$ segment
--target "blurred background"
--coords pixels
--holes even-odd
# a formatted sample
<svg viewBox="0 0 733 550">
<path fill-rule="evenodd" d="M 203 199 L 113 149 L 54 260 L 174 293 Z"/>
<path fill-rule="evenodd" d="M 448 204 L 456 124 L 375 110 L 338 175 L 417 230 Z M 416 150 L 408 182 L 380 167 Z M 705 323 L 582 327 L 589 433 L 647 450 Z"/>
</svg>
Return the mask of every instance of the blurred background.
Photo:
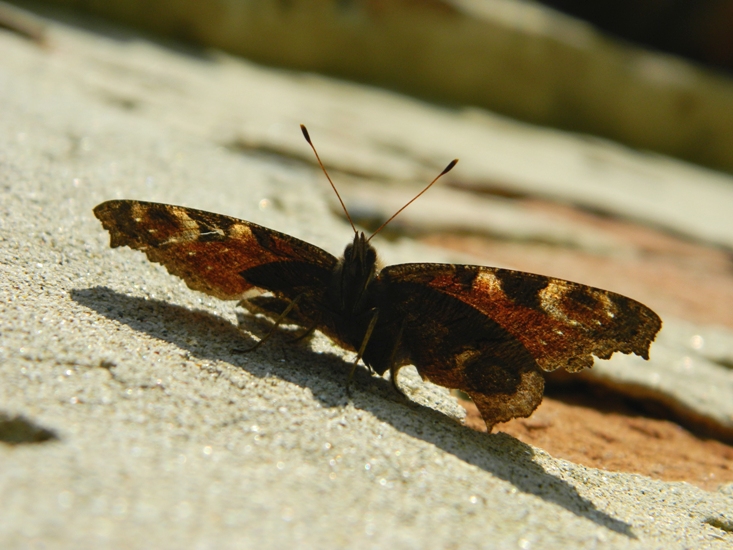
<svg viewBox="0 0 733 550">
<path fill-rule="evenodd" d="M 592 23 L 598 28 L 613 35 L 653 49 L 674 54 L 729 73 L 733 70 L 733 3 L 729 0 L 678 0 L 596 1 L 586 2 L 567 0 L 545 0 L 544 4 Z"/>
<path fill-rule="evenodd" d="M 729 171 L 733 170 L 733 88 L 728 75 L 733 65 L 733 4 L 730 0 L 564 1 L 532 2 L 521 0 L 214 0 L 206 3 L 193 0 L 50 0 L 46 3 L 94 14 L 188 44 L 221 49 L 262 63 L 332 75 L 384 87 L 450 105 L 476 105 L 526 121 L 610 138 L 629 146 L 656 151 Z"/>
</svg>

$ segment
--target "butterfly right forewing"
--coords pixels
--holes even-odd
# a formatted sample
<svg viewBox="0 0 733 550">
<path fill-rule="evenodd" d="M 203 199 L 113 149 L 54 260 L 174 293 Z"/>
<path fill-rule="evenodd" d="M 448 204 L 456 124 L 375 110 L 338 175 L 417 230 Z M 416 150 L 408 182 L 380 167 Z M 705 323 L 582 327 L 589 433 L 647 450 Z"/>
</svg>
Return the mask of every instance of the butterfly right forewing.
<svg viewBox="0 0 733 550">
<path fill-rule="evenodd" d="M 516 417 L 528 416 L 541 402 L 544 381 L 539 369 L 552 370 L 561 367 L 573 372 L 592 365 L 593 357 L 608 358 L 616 351 L 648 357 L 648 347 L 661 326 L 660 318 L 646 306 L 618 294 L 562 280 L 521 272 L 478 266 L 439 264 L 404 264 L 386 267 L 379 274 L 380 315 L 384 317 L 378 335 L 394 343 L 395 326 L 389 326 L 389 319 L 402 319 L 399 363 L 414 363 L 421 375 L 441 385 L 462 390 L 472 397 L 489 426 Z M 389 360 L 379 356 L 378 361 Z"/>
</svg>

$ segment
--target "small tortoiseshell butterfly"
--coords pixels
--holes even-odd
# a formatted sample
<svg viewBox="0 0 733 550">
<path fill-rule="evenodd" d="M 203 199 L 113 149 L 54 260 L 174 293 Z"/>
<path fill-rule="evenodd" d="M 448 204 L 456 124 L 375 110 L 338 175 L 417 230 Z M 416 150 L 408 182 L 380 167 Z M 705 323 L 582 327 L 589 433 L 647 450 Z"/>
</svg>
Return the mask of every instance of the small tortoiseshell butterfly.
<svg viewBox="0 0 733 550">
<path fill-rule="evenodd" d="M 593 356 L 606 360 L 615 352 L 634 353 L 648 360 L 649 347 L 661 327 L 661 319 L 645 305 L 616 293 L 545 276 L 491 267 L 426 263 L 393 265 L 378 269 L 376 252 L 363 233 L 358 231 L 340 259 L 300 239 L 243 220 L 184 207 L 130 200 L 111 200 L 98 205 L 93 212 L 111 234 L 111 247 L 128 246 L 145 252 L 149 260 L 164 265 L 170 273 L 182 278 L 190 288 L 226 300 L 239 300 L 250 311 L 264 313 L 276 320 L 273 329 L 283 321 L 305 327 L 307 335 L 316 328 L 344 348 L 358 352 L 355 367 L 360 359 L 380 376 L 389 370 L 394 387 L 399 391 L 396 374 L 402 366 L 414 364 L 422 377 L 443 386 L 462 390 L 473 399 L 490 430 L 493 424 L 530 415 L 541 402 L 544 386 L 543 372 L 561 368 L 574 372 L 593 365 Z M 423 192 L 456 165 L 454 160 Z M 268 291 L 272 294 L 250 297 L 253 290 Z M 308 143 L 313 147 L 305 127 L 301 127 Z"/>
</svg>

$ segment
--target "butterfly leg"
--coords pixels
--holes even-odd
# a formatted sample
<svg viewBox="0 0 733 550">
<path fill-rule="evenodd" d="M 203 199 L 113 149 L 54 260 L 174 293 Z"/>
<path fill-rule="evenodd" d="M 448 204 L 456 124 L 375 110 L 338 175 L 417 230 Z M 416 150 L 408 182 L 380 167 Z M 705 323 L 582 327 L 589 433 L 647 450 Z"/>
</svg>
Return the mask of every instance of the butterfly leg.
<svg viewBox="0 0 733 550">
<path fill-rule="evenodd" d="M 304 294 L 300 294 L 292 301 L 278 317 L 275 321 L 270 331 L 253 346 L 251 348 L 235 350 L 243 353 L 254 351 L 259 347 L 273 335 L 277 328 L 297 304 Z"/>
<path fill-rule="evenodd" d="M 379 314 L 379 310 L 375 308 L 373 311 L 374 312 L 368 326 L 364 337 L 356 358 L 354 362 L 348 378 L 346 387 L 347 395 L 350 395 L 350 384 L 358 364 L 363 355 L 376 325 Z"/>
<path fill-rule="evenodd" d="M 396 364 L 396 358 L 405 325 L 404 319 L 400 326 L 390 357 L 389 367 L 390 373 L 390 377 L 393 388 L 400 394 L 407 398 L 407 396 L 399 386 L 397 380 L 398 372 L 401 367 Z"/>
</svg>

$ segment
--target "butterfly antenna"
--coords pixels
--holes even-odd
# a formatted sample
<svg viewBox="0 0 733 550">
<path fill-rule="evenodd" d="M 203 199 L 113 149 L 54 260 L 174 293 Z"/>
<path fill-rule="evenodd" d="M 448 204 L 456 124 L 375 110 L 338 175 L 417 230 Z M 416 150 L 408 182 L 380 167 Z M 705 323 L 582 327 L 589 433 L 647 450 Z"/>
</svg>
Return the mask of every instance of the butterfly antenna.
<svg viewBox="0 0 733 550">
<path fill-rule="evenodd" d="M 351 226 L 355 233 L 357 233 L 354 223 L 339 193 L 321 160 L 315 147 L 312 142 L 305 125 L 301 124 L 300 127 L 304 137 L 312 149 L 321 168 L 328 180 L 336 195 Z"/>
<path fill-rule="evenodd" d="M 419 193 L 408 202 L 386 221 L 375 231 L 372 234 L 367 240 L 367 243 L 386 226 L 398 215 L 423 194 L 443 176 L 453 169 L 459 160 L 455 159 L 448 164 L 446 168 Z"/>
</svg>

